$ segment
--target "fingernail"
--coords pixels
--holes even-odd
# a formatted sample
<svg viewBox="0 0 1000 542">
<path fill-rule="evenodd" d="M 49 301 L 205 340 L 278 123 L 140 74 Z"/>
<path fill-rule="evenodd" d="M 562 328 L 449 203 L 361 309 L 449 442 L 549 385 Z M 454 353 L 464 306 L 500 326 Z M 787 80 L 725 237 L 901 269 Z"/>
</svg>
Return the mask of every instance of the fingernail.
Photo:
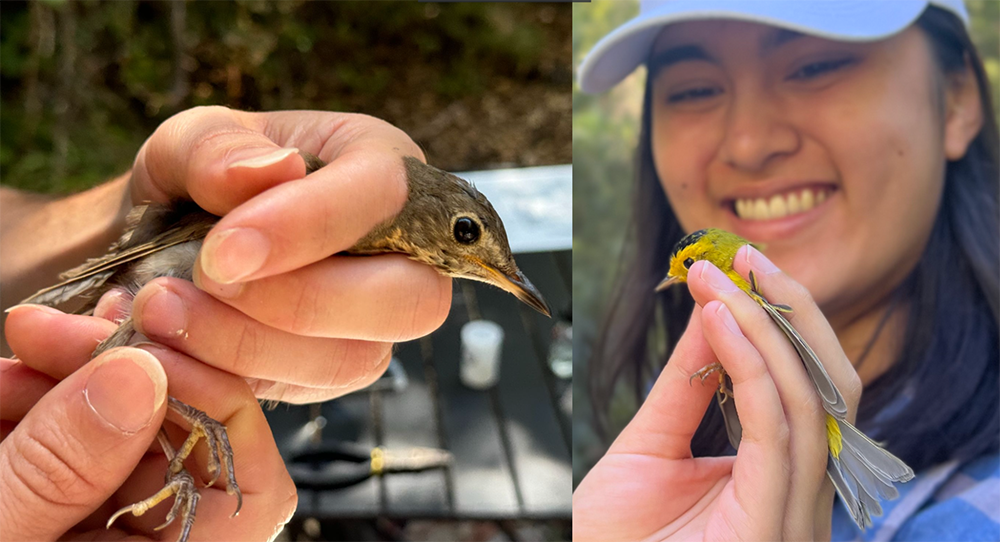
<svg viewBox="0 0 1000 542">
<path fill-rule="evenodd" d="M 270 240 L 260 232 L 251 228 L 234 228 L 209 235 L 201 250 L 201 266 L 207 277 L 218 283 L 226 284 L 236 282 L 251 275 L 262 267 L 267 259 L 270 248 Z"/>
<path fill-rule="evenodd" d="M 763 274 L 771 274 L 780 271 L 778 267 L 776 266 L 758 250 L 752 246 L 746 244 L 746 260 L 750 265 L 753 268 Z"/>
<path fill-rule="evenodd" d="M 21 362 L 19 360 L 7 358 L 0 358 L 0 374 L 6 373 L 6 372 L 19 366 L 20 366 Z"/>
<path fill-rule="evenodd" d="M 48 314 L 56 315 L 63 314 L 62 312 L 54 308 L 43 305 L 35 304 L 20 304 L 7 308 L 4 312 L 8 314 L 21 311 L 35 311 Z"/>
<path fill-rule="evenodd" d="M 708 283 L 713 288 L 721 292 L 729 292 L 736 291 L 738 288 L 723 272 L 706 260 L 701 270 L 700 277 Z"/>
<path fill-rule="evenodd" d="M 720 305 L 716 310 L 717 314 L 729 330 L 736 335 L 743 335 L 742 332 L 729 309 L 724 303 L 720 303 Z"/>
<path fill-rule="evenodd" d="M 244 284 L 240 282 L 225 284 L 214 281 L 203 272 L 204 268 L 199 262 L 202 260 L 200 255 L 196 261 L 192 280 L 196 287 L 205 292 L 222 299 L 232 299 L 237 297 L 242 291 Z"/>
<path fill-rule="evenodd" d="M 236 156 L 237 160 L 229 164 L 227 169 L 242 168 L 263 168 L 280 162 L 289 156 L 298 153 L 298 148 L 281 148 L 276 150 L 250 149 L 241 152 Z M 244 154 L 248 156 L 241 156 Z"/>
<path fill-rule="evenodd" d="M 155 290 L 149 297 L 139 299 L 142 305 L 138 307 L 139 319 L 136 323 L 139 331 L 146 335 L 164 338 L 172 338 L 184 336 L 186 328 L 186 308 L 181 297 L 159 284 L 154 284 L 149 287 Z"/>
<path fill-rule="evenodd" d="M 93 411 L 103 420 L 125 434 L 133 434 L 149 424 L 153 416 L 166 399 L 167 381 L 162 368 L 156 358 L 147 352 L 130 348 L 129 351 L 112 353 L 109 358 L 96 367 L 89 377 L 84 392 L 85 399 Z"/>
<path fill-rule="evenodd" d="M 119 290 L 113 290 L 104 294 L 100 299 L 94 309 L 93 315 L 97 317 L 110 320 L 114 320 L 121 313 L 120 306 L 125 294 Z"/>
</svg>

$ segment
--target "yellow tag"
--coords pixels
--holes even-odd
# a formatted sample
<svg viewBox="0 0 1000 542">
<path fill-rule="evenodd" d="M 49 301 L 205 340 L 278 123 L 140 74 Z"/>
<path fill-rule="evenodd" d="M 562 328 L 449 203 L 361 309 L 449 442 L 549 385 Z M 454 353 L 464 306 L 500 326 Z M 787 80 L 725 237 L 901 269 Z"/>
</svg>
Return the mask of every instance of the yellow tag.
<svg viewBox="0 0 1000 542">
<path fill-rule="evenodd" d="M 376 447 L 371 450 L 371 467 L 370 472 L 374 475 L 378 475 L 382 474 L 385 465 L 384 452 L 381 448 Z"/>
</svg>

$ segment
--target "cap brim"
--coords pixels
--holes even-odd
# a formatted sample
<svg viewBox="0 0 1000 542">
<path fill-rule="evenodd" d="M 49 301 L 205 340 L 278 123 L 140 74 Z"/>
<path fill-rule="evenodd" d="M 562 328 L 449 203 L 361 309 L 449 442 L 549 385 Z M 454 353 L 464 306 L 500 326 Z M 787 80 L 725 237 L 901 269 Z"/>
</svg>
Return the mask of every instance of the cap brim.
<svg viewBox="0 0 1000 542">
<path fill-rule="evenodd" d="M 640 15 L 621 26 L 598 42 L 581 63 L 578 73 L 579 87 L 586 93 L 600 93 L 612 88 L 646 60 L 656 37 L 665 25 L 683 21 L 718 19 L 731 19 L 770 25 L 824 38 L 843 41 L 871 41 L 886 38 L 904 29 L 916 20 L 928 5 L 928 0 L 896 0 L 886 1 L 864 0 L 773 0 L 764 2 L 741 0 L 672 0 L 659 3 L 646 2 Z"/>
</svg>

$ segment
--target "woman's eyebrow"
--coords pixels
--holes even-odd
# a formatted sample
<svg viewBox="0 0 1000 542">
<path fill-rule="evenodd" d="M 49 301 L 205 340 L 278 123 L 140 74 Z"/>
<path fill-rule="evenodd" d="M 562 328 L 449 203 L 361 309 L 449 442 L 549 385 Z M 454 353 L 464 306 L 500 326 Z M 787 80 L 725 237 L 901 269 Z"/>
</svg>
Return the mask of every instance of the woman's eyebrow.
<svg viewBox="0 0 1000 542">
<path fill-rule="evenodd" d="M 702 60 L 717 63 L 716 59 L 707 53 L 700 45 L 687 44 L 678 46 L 653 54 L 647 62 L 647 70 L 650 77 L 654 77 L 659 71 L 679 62 L 691 60 Z M 799 32 L 780 28 L 767 33 L 760 39 L 759 48 L 759 56 L 764 57 L 783 45 L 806 36 Z"/>
<path fill-rule="evenodd" d="M 654 77 L 659 71 L 679 62 L 691 60 L 703 60 L 714 63 L 717 61 L 707 53 L 701 46 L 689 44 L 675 47 L 653 54 L 647 62 L 648 77 Z"/>
<path fill-rule="evenodd" d="M 777 29 L 764 35 L 761 40 L 759 46 L 760 56 L 764 57 L 779 47 L 787 43 L 795 40 L 804 37 L 802 33 L 786 29 Z"/>
</svg>

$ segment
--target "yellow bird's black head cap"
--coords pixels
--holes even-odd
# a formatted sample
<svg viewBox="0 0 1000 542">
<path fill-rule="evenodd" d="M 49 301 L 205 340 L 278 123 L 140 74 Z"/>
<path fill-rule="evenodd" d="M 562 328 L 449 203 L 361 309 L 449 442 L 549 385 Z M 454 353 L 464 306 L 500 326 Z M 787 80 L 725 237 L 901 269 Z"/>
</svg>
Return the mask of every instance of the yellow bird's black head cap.
<svg viewBox="0 0 1000 542">
<path fill-rule="evenodd" d="M 687 247 L 695 243 L 705 235 L 709 231 L 706 229 L 702 229 L 689 234 L 683 238 L 676 244 L 671 256 L 675 256 Z"/>
</svg>

